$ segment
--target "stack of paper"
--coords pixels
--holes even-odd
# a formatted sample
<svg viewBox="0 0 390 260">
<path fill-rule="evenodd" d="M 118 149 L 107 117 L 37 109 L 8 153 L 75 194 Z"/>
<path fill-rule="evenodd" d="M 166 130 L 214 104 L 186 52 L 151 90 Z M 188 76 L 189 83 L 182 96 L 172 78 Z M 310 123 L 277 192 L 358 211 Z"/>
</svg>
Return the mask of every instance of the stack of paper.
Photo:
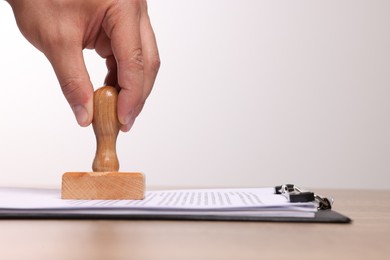
<svg viewBox="0 0 390 260">
<path fill-rule="evenodd" d="M 60 190 L 19 188 L 0 188 L 0 214 L 16 215 L 14 213 L 32 215 L 37 214 L 51 216 L 71 215 L 76 216 L 124 216 L 138 218 L 158 216 L 157 218 L 169 218 L 173 216 L 185 218 L 189 216 L 206 219 L 220 219 L 224 217 L 231 218 L 237 217 L 242 219 L 254 217 L 281 217 L 314 218 L 317 211 L 317 206 L 315 202 L 297 203 L 290 203 L 285 196 L 274 194 L 274 188 L 216 189 L 197 189 L 175 190 L 147 191 L 144 200 L 61 200 L 60 195 Z"/>
</svg>

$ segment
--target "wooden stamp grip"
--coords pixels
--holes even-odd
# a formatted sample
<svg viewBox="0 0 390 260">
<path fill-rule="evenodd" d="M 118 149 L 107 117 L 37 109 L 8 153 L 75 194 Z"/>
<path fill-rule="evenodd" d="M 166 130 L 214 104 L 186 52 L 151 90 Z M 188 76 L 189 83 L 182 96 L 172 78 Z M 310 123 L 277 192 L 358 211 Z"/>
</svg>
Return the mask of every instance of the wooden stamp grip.
<svg viewBox="0 0 390 260">
<path fill-rule="evenodd" d="M 109 86 L 105 86 L 95 91 L 94 96 L 94 110 L 93 121 L 92 123 L 96 138 L 97 146 L 96 152 L 92 167 L 94 172 L 119 172 L 119 162 L 116 151 L 116 142 L 120 127 L 120 123 L 117 116 L 117 105 L 118 91 L 113 87 Z"/>
</svg>

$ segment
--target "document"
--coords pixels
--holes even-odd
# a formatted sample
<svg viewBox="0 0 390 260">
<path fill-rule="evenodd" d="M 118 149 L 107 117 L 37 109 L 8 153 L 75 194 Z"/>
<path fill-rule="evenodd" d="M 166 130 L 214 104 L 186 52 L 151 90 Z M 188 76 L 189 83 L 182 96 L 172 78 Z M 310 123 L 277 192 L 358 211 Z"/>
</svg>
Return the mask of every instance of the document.
<svg viewBox="0 0 390 260">
<path fill-rule="evenodd" d="M 290 203 L 285 196 L 278 194 L 274 194 L 274 188 L 208 189 L 159 190 L 146 191 L 145 200 L 62 200 L 60 190 L 54 189 L 43 189 L 21 188 L 0 187 L 0 212 L 4 213 L 17 211 L 21 214 L 25 213 L 38 212 L 45 214 L 69 214 L 104 215 L 151 216 L 155 215 L 162 216 L 166 216 L 179 215 L 184 216 L 188 215 L 205 216 L 232 216 L 249 217 L 253 216 L 280 217 L 314 218 L 317 211 L 317 206 L 315 202 L 295 203 Z"/>
</svg>

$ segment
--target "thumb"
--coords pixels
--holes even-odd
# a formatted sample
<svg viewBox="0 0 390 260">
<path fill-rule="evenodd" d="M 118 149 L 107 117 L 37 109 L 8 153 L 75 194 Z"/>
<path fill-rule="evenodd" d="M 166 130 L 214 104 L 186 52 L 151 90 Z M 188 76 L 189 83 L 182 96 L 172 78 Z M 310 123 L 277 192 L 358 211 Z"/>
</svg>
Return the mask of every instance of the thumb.
<svg viewBox="0 0 390 260">
<path fill-rule="evenodd" d="M 82 48 L 70 47 L 71 48 L 61 47 L 63 48 L 50 52 L 52 53 L 46 55 L 51 63 L 58 79 L 63 93 L 74 113 L 77 121 L 80 126 L 87 126 L 92 123 L 93 111 L 93 87 L 88 74 L 83 57 Z"/>
</svg>

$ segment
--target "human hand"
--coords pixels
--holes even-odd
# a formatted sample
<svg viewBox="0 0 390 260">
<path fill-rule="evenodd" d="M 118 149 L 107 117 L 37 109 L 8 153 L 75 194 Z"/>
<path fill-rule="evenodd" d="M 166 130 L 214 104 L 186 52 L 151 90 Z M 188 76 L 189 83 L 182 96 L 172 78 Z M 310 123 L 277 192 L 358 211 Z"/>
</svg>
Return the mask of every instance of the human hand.
<svg viewBox="0 0 390 260">
<path fill-rule="evenodd" d="M 146 0 L 8 0 L 12 7 L 19 28 L 23 35 L 38 49 L 44 53 L 51 63 L 61 86 L 63 93 L 75 114 L 77 122 L 82 126 L 87 126 L 92 122 L 93 112 L 93 88 L 84 61 L 82 50 L 86 48 L 95 50 L 101 57 L 105 58 L 108 71 L 104 84 L 115 86 L 120 90 L 118 98 L 118 118 L 122 126 L 121 131 L 129 131 L 151 91 L 160 65 L 158 50 L 153 30 L 148 16 Z"/>
</svg>

